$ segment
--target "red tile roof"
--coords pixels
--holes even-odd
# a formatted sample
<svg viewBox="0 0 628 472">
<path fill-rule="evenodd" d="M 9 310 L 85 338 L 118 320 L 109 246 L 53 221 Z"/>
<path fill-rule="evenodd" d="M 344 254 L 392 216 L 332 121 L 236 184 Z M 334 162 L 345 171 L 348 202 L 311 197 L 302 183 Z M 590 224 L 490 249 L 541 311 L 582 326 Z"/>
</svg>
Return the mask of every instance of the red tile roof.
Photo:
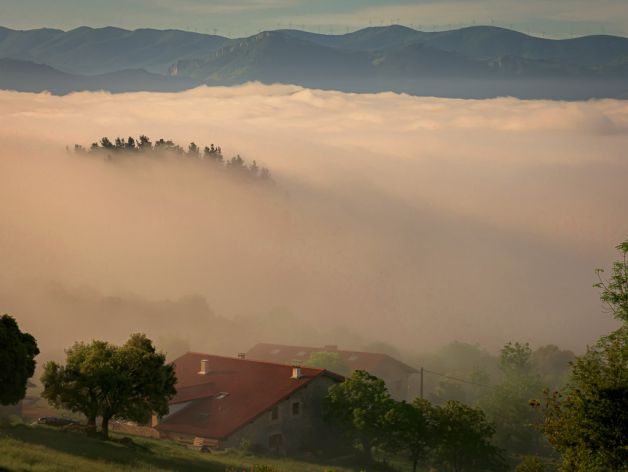
<svg viewBox="0 0 628 472">
<path fill-rule="evenodd" d="M 170 402 L 173 410 L 187 402 L 191 402 L 171 415 L 165 417 L 155 429 L 211 438 L 222 439 L 249 423 L 289 395 L 308 384 L 317 377 L 327 376 L 341 382 L 342 377 L 322 369 L 302 368 L 302 376 L 298 379 L 292 379 L 292 367 L 287 365 L 189 352 L 174 361 L 177 378 L 177 396 Z M 208 361 L 209 374 L 204 375 L 198 374 L 203 359 Z"/>
<path fill-rule="evenodd" d="M 409 374 L 418 372 L 418 370 L 386 354 L 378 353 L 356 351 L 338 350 L 337 346 L 310 347 L 275 344 L 259 343 L 246 353 L 247 358 L 288 364 L 297 361 L 305 361 L 314 352 L 337 352 L 348 366 L 351 371 L 356 370 L 365 370 L 374 375 L 381 375 L 385 370 L 387 365 L 394 364 Z"/>
</svg>

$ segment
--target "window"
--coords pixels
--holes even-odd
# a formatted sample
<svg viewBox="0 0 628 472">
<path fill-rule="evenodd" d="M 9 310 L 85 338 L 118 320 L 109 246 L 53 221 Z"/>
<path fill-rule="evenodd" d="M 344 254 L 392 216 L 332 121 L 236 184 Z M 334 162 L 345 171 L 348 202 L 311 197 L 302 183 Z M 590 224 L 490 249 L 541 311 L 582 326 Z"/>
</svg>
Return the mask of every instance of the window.
<svg viewBox="0 0 628 472">
<path fill-rule="evenodd" d="M 300 402 L 293 402 L 292 405 L 292 415 L 295 416 L 299 416 L 301 411 L 300 404 Z"/>
<path fill-rule="evenodd" d="M 276 406 L 272 408 L 271 413 L 271 421 L 277 421 L 279 418 L 279 408 L 280 407 Z"/>
</svg>

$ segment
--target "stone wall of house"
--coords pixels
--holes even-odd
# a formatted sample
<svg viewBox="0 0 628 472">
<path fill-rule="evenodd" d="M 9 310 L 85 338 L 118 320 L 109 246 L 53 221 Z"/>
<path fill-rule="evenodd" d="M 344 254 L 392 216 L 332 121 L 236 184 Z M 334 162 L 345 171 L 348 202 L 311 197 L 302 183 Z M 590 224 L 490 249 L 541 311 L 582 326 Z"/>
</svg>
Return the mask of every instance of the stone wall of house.
<svg viewBox="0 0 628 472">
<path fill-rule="evenodd" d="M 264 413 L 248 424 L 237 431 L 220 443 L 221 447 L 239 447 L 245 442 L 255 449 L 283 454 L 315 449 L 317 444 L 325 434 L 326 429 L 323 418 L 322 404 L 330 386 L 336 382 L 328 377 L 320 376 L 279 403 L 272 409 Z"/>
</svg>

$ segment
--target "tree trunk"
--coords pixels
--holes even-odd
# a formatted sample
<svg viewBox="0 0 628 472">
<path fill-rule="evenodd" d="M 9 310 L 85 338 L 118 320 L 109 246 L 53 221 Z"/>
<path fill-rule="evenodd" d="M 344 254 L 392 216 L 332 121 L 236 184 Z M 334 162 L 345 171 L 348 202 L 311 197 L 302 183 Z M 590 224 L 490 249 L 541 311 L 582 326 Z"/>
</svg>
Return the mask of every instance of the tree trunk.
<svg viewBox="0 0 628 472">
<path fill-rule="evenodd" d="M 88 434 L 95 434 L 97 429 L 96 424 L 96 415 L 89 415 L 87 418 L 87 430 Z"/>
<path fill-rule="evenodd" d="M 413 472 L 417 472 L 418 463 L 418 459 L 415 458 L 413 461 Z"/>
<path fill-rule="evenodd" d="M 373 462 L 372 453 L 371 455 L 372 446 L 371 441 L 367 440 L 363 440 L 362 442 L 363 452 L 363 456 L 364 460 L 368 463 L 372 463 Z"/>
<path fill-rule="evenodd" d="M 110 418 L 107 416 L 103 416 L 102 421 L 101 428 L 102 434 L 104 439 L 107 440 L 109 439 L 109 422 Z"/>
</svg>

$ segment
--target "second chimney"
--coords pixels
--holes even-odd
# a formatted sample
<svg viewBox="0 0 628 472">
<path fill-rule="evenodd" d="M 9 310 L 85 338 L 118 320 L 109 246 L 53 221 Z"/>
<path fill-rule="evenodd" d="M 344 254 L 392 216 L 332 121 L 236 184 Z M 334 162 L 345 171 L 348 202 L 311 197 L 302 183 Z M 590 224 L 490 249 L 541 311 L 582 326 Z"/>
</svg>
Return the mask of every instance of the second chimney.
<svg viewBox="0 0 628 472">
<path fill-rule="evenodd" d="M 209 372 L 209 360 L 207 359 L 202 359 L 201 362 L 200 370 L 198 373 L 198 374 L 203 375 L 207 375 Z"/>
<path fill-rule="evenodd" d="M 291 378 L 294 379 L 299 379 L 302 377 L 302 373 L 301 366 L 299 365 L 293 365 L 292 368 L 292 374 Z"/>
</svg>

